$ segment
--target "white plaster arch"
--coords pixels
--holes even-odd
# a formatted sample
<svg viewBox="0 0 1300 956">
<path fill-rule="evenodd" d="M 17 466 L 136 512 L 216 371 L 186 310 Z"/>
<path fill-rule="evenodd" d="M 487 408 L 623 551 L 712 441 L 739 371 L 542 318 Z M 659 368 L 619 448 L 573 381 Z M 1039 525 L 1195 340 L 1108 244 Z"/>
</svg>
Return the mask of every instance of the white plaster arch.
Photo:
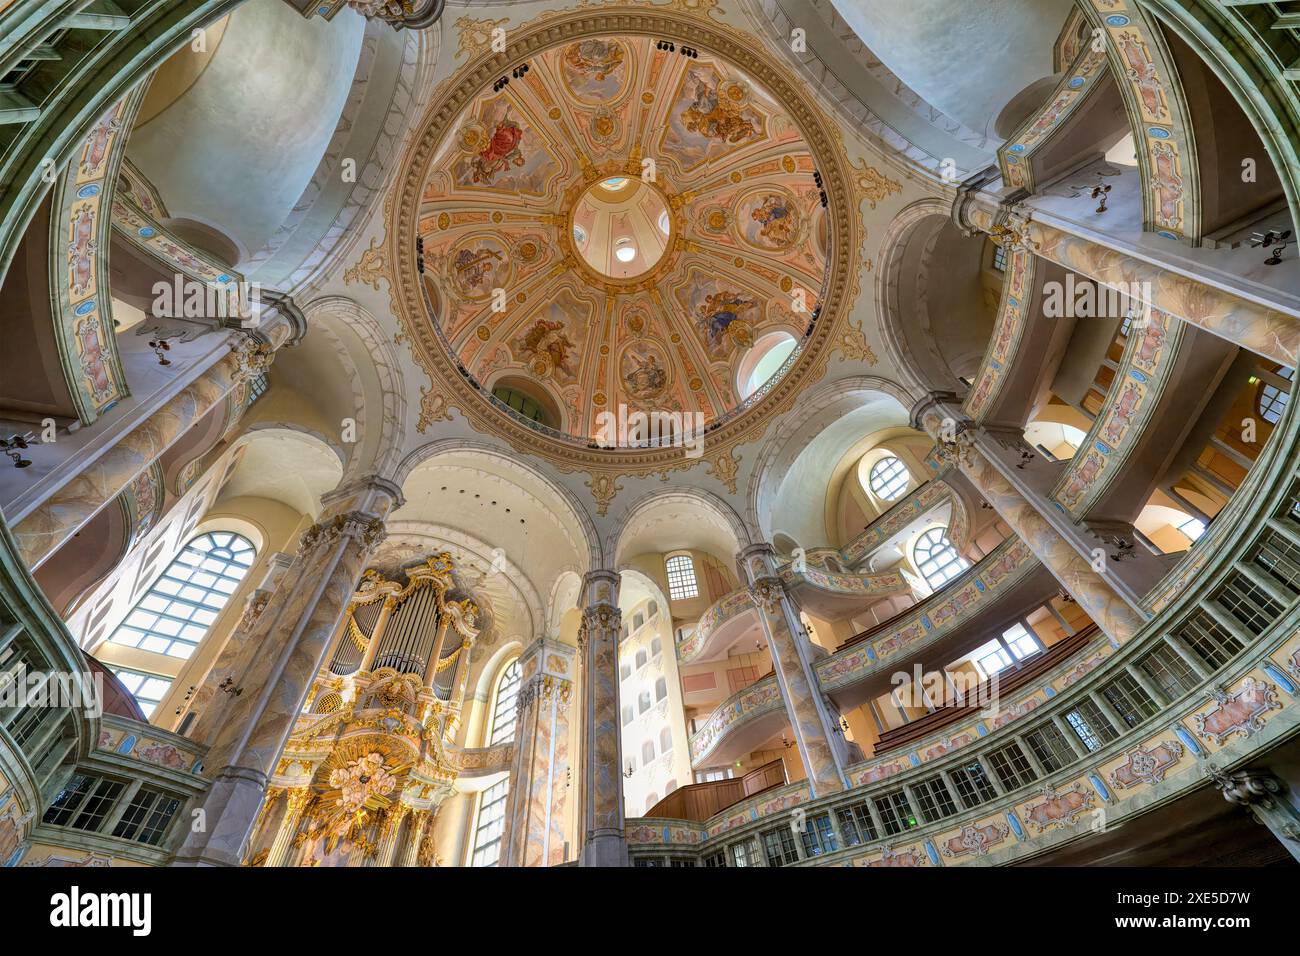
<svg viewBox="0 0 1300 956">
<path fill-rule="evenodd" d="M 788 527 L 776 528 L 776 498 L 782 481 L 799 455 L 831 425 L 851 413 L 862 409 L 867 398 L 875 397 L 882 401 L 881 414 L 898 419 L 880 424 L 905 424 L 914 399 L 907 389 L 892 380 L 877 376 L 851 376 L 812 389 L 802 396 L 795 412 L 784 419 L 761 446 L 751 474 L 746 495 L 745 514 L 747 523 L 768 541 L 778 529 L 807 548 L 821 546 L 820 535 L 809 536 L 807 530 Z"/>
<path fill-rule="evenodd" d="M 502 469 L 524 475 L 544 486 L 547 492 L 555 496 L 555 502 L 538 502 L 548 508 L 561 507 L 563 514 L 552 513 L 554 519 L 562 525 L 565 515 L 572 521 L 573 527 L 566 530 L 579 552 L 586 548 L 586 565 L 571 568 L 580 574 L 604 567 L 605 553 L 593 519 L 574 493 L 539 469 L 523 461 L 517 456 L 486 440 L 475 438 L 448 438 L 431 441 L 409 452 L 395 467 L 393 481 L 401 487 L 419 467 L 439 457 L 462 452 L 471 453 L 494 463 Z"/>
<path fill-rule="evenodd" d="M 614 563 L 615 569 L 623 570 L 628 548 L 643 537 L 657 538 L 665 534 L 686 535 L 680 521 L 672 522 L 684 514 L 693 513 L 701 522 L 699 527 L 691 529 L 690 534 L 701 536 L 696 542 L 687 540 L 655 541 L 656 550 L 665 552 L 686 547 L 698 546 L 723 561 L 732 561 L 748 545 L 755 541 L 741 517 L 725 500 L 709 491 L 697 488 L 676 488 L 649 492 L 629 504 L 612 524 L 605 542 L 605 553 Z"/>
<path fill-rule="evenodd" d="M 370 312 L 348 297 L 335 295 L 314 298 L 304 308 L 309 330 L 318 329 L 334 348 L 340 359 L 352 371 L 352 383 L 359 433 L 366 439 L 358 444 L 358 452 L 364 448 L 367 454 L 354 454 L 348 468 L 349 477 L 354 477 L 366 470 L 387 476 L 397 469 L 407 417 L 406 387 L 396 351 L 381 324 Z M 330 324 L 330 318 L 336 318 L 357 338 L 356 346 L 349 344 Z M 371 414 L 372 404 L 378 418 L 376 435 L 372 437 L 368 425 L 376 416 Z M 372 369 L 376 380 L 365 384 L 361 372 Z M 366 402 L 366 384 L 374 391 L 373 402 Z"/>
</svg>

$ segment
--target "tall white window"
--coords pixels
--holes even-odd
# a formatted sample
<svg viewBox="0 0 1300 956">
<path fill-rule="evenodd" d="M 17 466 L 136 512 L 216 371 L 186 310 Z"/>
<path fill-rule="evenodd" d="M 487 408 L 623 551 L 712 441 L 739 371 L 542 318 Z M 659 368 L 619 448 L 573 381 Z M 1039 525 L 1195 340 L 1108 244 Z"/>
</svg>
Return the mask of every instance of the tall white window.
<svg viewBox="0 0 1300 956">
<path fill-rule="evenodd" d="M 110 667 L 124 687 L 132 694 L 145 717 L 151 718 L 154 710 L 166 694 L 174 679 L 118 667 Z"/>
<path fill-rule="evenodd" d="M 937 589 L 947 582 L 959 575 L 969 567 L 969 563 L 959 555 L 948 538 L 946 528 L 933 528 L 921 536 L 913 550 L 914 562 L 931 587 Z"/>
<path fill-rule="evenodd" d="M 478 867 L 494 867 L 498 863 L 509 784 L 506 779 L 490 787 L 481 794 L 475 827 L 471 866 Z"/>
<path fill-rule="evenodd" d="M 190 657 L 253 563 L 256 553 L 253 544 L 240 535 L 229 532 L 209 532 L 193 538 L 154 583 L 109 639 L 115 643 L 183 659 Z"/>
<path fill-rule="evenodd" d="M 1266 382 L 1261 388 L 1258 401 L 1260 413 L 1264 420 L 1275 425 L 1280 419 L 1289 401 L 1289 392 L 1270 383 Z M 1295 373 L 1295 369 L 1283 368 L 1277 374 L 1284 379 L 1291 380 Z"/>
<path fill-rule="evenodd" d="M 675 555 L 666 560 L 666 570 L 669 587 L 669 595 L 672 600 L 682 600 L 697 597 L 699 593 L 693 561 L 689 555 Z"/>
<path fill-rule="evenodd" d="M 520 682 L 521 670 L 518 657 L 505 668 L 499 681 L 494 702 L 489 746 L 508 741 L 514 738 L 517 710 L 517 695 Z"/>
<path fill-rule="evenodd" d="M 897 456 L 889 456 L 880 459 L 872 467 L 869 474 L 869 486 L 872 493 L 883 500 L 890 501 L 899 497 L 906 491 L 909 481 L 909 474 L 903 462 Z"/>
</svg>

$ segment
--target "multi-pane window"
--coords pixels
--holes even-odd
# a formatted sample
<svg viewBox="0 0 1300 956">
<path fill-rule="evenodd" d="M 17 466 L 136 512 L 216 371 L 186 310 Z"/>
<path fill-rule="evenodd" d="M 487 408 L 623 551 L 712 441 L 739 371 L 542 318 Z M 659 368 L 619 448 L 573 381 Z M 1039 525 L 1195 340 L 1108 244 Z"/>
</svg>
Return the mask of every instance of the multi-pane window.
<svg viewBox="0 0 1300 956">
<path fill-rule="evenodd" d="M 489 741 L 489 746 L 508 741 L 514 738 L 517 710 L 517 698 L 521 676 L 521 668 L 517 657 L 505 669 L 498 684 L 493 711 L 492 729 Z"/>
<path fill-rule="evenodd" d="M 671 728 L 665 727 L 661 729 L 659 740 L 659 748 L 661 753 L 667 753 L 671 751 L 673 747 L 673 742 Z"/>
<path fill-rule="evenodd" d="M 923 817 L 926 822 L 934 822 L 956 813 L 958 809 L 941 775 L 937 775 L 914 784 L 912 789 L 920 808 Z"/>
<path fill-rule="evenodd" d="M 899 497 L 906 491 L 910 477 L 904 464 L 897 456 L 890 456 L 879 459 L 872 467 L 869 473 L 869 485 L 871 492 L 882 500 L 891 501 Z"/>
<path fill-rule="evenodd" d="M 1115 710 L 1129 728 L 1133 728 L 1157 713 L 1160 708 L 1130 674 L 1122 674 L 1099 689 L 1100 693 Z"/>
<path fill-rule="evenodd" d="M 261 372 L 249 381 L 247 396 L 246 406 L 251 406 L 266 393 L 269 386 L 266 372 Z"/>
<path fill-rule="evenodd" d="M 482 792 L 475 828 L 471 866 L 478 867 L 492 867 L 498 864 L 503 828 L 503 823 L 508 792 L 508 780 L 503 780 Z"/>
<path fill-rule="evenodd" d="M 904 790 L 897 790 L 874 798 L 873 803 L 886 835 L 894 835 L 900 833 L 917 825 Z"/>
<path fill-rule="evenodd" d="M 726 861 L 726 856 L 724 851 L 718 851 L 704 857 L 704 867 L 725 867 L 728 865 Z"/>
<path fill-rule="evenodd" d="M 683 600 L 697 597 L 699 593 L 693 560 L 689 555 L 676 555 L 668 558 L 665 565 L 669 588 L 669 595 L 671 600 Z"/>
<path fill-rule="evenodd" d="M 642 761 L 643 765 L 649 765 L 655 758 L 655 747 L 652 741 L 646 740 L 642 746 Z"/>
<path fill-rule="evenodd" d="M 622 719 L 622 726 L 627 726 L 633 721 L 634 715 L 632 706 L 629 704 L 627 705 L 623 705 L 621 709 Z"/>
<path fill-rule="evenodd" d="M 871 816 L 869 808 L 864 803 L 857 803 L 846 807 L 839 808 L 837 812 L 840 825 L 841 832 L 847 845 L 853 846 L 874 840 L 879 836 Z"/>
<path fill-rule="evenodd" d="M 1270 532 L 1261 542 L 1252 559 L 1254 563 L 1291 592 L 1300 594 L 1300 548 L 1278 532 Z"/>
<path fill-rule="evenodd" d="M 1032 766 L 1018 744 L 1013 743 L 987 753 L 989 764 L 1005 789 L 1009 791 L 1017 789 L 1034 781 L 1036 776 Z"/>
<path fill-rule="evenodd" d="M 984 802 L 994 799 L 998 795 L 995 787 L 988 778 L 982 765 L 978 760 L 956 768 L 951 771 L 953 782 L 964 805 L 968 808 L 973 808 Z"/>
<path fill-rule="evenodd" d="M 112 642 L 178 658 L 190 657 L 251 566 L 256 553 L 251 542 L 239 535 L 228 532 L 209 532 L 192 539 L 151 587 L 110 638 Z"/>
<path fill-rule="evenodd" d="M 1086 699 L 1080 701 L 1075 708 L 1065 714 L 1066 721 L 1089 751 L 1094 751 L 1119 737 L 1117 732 L 1094 702 Z"/>
<path fill-rule="evenodd" d="M 658 701 L 665 699 L 667 695 L 667 682 L 665 677 L 661 676 L 656 679 L 655 686 L 655 699 Z"/>
<path fill-rule="evenodd" d="M 57 708 L 41 706 L 38 699 L 16 706 L 0 706 L 0 722 L 5 725 L 18 743 L 22 744 L 31 739 L 49 716 L 58 712 Z M 17 682 L 24 682 L 29 693 L 35 690 L 33 678 L 45 672 L 35 666 L 31 657 L 13 642 L 0 653 L 0 691 Z M 11 690 L 5 694 L 17 703 L 23 699 Z"/>
<path fill-rule="evenodd" d="M 135 699 L 145 717 L 149 718 L 170 687 L 173 679 L 114 666 L 110 668 L 126 689 Z"/>
<path fill-rule="evenodd" d="M 992 266 L 996 271 L 1005 272 L 1007 264 L 1007 253 L 1005 247 L 996 243 L 993 245 Z"/>
<path fill-rule="evenodd" d="M 1243 645 L 1236 637 L 1224 628 L 1206 612 L 1202 611 L 1192 617 L 1178 633 L 1190 651 L 1211 670 L 1217 670 L 1223 666 L 1242 649 Z"/>
<path fill-rule="evenodd" d="M 1280 615 L 1285 608 L 1265 591 L 1243 575 L 1239 574 L 1227 582 L 1215 597 L 1219 604 L 1254 634 L 1262 634 Z"/>
<path fill-rule="evenodd" d="M 1052 773 L 1071 763 L 1076 759 L 1076 755 L 1068 741 L 1055 724 L 1048 722 L 1025 734 L 1024 741 L 1047 773 Z"/>
<path fill-rule="evenodd" d="M 1261 388 L 1259 398 L 1259 409 L 1261 417 L 1271 424 L 1275 424 L 1279 421 L 1289 402 L 1289 391 L 1266 381 Z M 1277 374 L 1284 379 L 1290 380 L 1294 374 L 1294 369 L 1288 368 L 1279 369 Z"/>
<path fill-rule="evenodd" d="M 635 666 L 638 670 L 646 665 L 648 661 L 648 656 L 645 649 L 639 649 L 635 655 Z"/>
<path fill-rule="evenodd" d="M 78 830 L 97 831 L 108 811 L 123 789 L 124 783 L 90 775 L 75 773 L 67 782 L 45 813 L 43 822 L 55 826 L 67 826 Z"/>
<path fill-rule="evenodd" d="M 1177 700 L 1200 684 L 1200 679 L 1188 664 L 1172 647 L 1158 646 L 1137 662 L 1142 671 L 1155 682 L 1171 701 Z"/>
<path fill-rule="evenodd" d="M 932 588 L 937 589 L 962 573 L 969 567 L 969 563 L 958 554 L 948 537 L 946 528 L 933 528 L 921 536 L 913 550 L 914 562 Z"/>
<path fill-rule="evenodd" d="M 799 858 L 797 847 L 790 827 L 784 825 L 765 831 L 761 835 L 765 858 L 768 866 L 779 867 L 795 863 Z"/>
<path fill-rule="evenodd" d="M 1189 517 L 1181 522 L 1176 526 L 1178 531 L 1182 532 L 1189 540 L 1194 541 L 1198 540 L 1204 533 L 1206 529 L 1204 522 L 1199 519 L 1193 517 Z"/>
<path fill-rule="evenodd" d="M 112 836 L 156 846 L 160 844 L 168 826 L 180 805 L 180 799 L 157 791 L 141 788 L 132 800 L 113 831 Z"/>
<path fill-rule="evenodd" d="M 837 848 L 836 839 L 829 814 L 822 814 L 805 819 L 805 827 L 800 835 L 805 852 L 805 856 L 810 857 L 835 852 Z"/>
<path fill-rule="evenodd" d="M 731 865 L 735 867 L 752 867 L 758 865 L 758 860 L 756 846 L 751 840 L 730 846 Z"/>
</svg>

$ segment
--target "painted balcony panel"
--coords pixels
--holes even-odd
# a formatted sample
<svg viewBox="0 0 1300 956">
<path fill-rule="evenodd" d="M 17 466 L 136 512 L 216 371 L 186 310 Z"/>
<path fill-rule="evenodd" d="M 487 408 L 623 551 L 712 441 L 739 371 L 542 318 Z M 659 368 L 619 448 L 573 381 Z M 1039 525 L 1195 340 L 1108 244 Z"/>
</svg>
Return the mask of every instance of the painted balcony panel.
<svg viewBox="0 0 1300 956">
<path fill-rule="evenodd" d="M 727 763 L 752 751 L 756 746 L 769 740 L 783 727 L 788 726 L 788 715 L 775 674 L 766 677 L 743 689 L 719 705 L 702 726 L 690 739 L 692 766 L 697 769 Z"/>
<path fill-rule="evenodd" d="M 741 638 L 759 626 L 754 603 L 748 588 L 739 588 L 720 599 L 707 609 L 697 623 L 694 631 L 684 640 L 677 644 L 678 661 L 683 664 L 696 663 L 718 659 Z"/>
<path fill-rule="evenodd" d="M 990 606 L 1042 566 L 1024 544 L 1014 537 L 998 547 L 955 583 L 899 617 L 871 641 L 849 645 L 817 663 L 816 672 L 823 691 L 842 691 L 879 673 L 888 662 L 904 651 L 914 654 L 964 623 L 989 613 Z"/>
</svg>

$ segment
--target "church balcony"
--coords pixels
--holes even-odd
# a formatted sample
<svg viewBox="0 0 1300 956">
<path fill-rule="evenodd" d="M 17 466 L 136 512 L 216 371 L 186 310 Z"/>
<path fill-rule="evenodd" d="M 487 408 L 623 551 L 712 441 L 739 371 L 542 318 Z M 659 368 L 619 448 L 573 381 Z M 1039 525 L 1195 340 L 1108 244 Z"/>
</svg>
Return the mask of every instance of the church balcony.
<svg viewBox="0 0 1300 956">
<path fill-rule="evenodd" d="M 704 721 L 690 739 L 691 765 L 696 769 L 726 765 L 758 749 L 790 725 L 783 697 L 775 674 L 769 674 L 735 693 L 720 704 Z"/>
</svg>

